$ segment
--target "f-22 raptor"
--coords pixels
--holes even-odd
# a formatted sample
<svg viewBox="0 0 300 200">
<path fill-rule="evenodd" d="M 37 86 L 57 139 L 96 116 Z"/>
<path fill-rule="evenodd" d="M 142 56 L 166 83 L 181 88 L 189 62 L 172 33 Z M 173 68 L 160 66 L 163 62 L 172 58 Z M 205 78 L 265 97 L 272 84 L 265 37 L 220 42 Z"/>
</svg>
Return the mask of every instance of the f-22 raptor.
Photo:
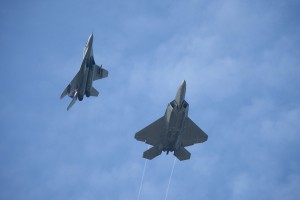
<svg viewBox="0 0 300 200">
<path fill-rule="evenodd" d="M 164 151 L 168 153 L 174 151 L 174 154 L 180 161 L 190 159 L 191 154 L 184 147 L 199 143 L 205 142 L 208 138 L 208 135 L 195 124 L 188 116 L 189 104 L 185 101 L 186 83 L 184 80 L 177 92 L 175 100 L 171 101 L 168 105 L 164 116 L 160 118 L 145 128 L 135 134 L 135 138 L 148 144 L 152 145 L 154 146 L 143 153 L 143 157 L 150 160 L 159 155 Z"/>
<path fill-rule="evenodd" d="M 83 54 L 83 60 L 79 71 L 62 93 L 60 97 L 61 99 L 67 95 L 72 98 L 72 100 L 67 108 L 68 111 L 74 104 L 75 104 L 76 100 L 82 101 L 85 94 L 87 97 L 92 96 L 98 96 L 99 92 L 92 86 L 93 81 L 104 78 L 108 76 L 108 71 L 100 66 L 96 65 L 95 62 L 93 54 L 93 46 L 92 48 L 93 40 L 93 35 L 92 33 L 89 37 L 84 49 Z"/>
</svg>

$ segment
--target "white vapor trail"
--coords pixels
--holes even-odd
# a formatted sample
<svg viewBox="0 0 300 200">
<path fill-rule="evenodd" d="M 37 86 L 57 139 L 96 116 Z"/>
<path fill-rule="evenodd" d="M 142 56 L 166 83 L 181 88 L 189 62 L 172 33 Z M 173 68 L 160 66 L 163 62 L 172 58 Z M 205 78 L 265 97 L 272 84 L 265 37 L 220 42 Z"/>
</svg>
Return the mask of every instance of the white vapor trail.
<svg viewBox="0 0 300 200">
<path fill-rule="evenodd" d="M 166 200 L 167 200 L 168 192 L 169 192 L 169 188 L 171 181 L 174 169 L 175 165 L 176 157 L 174 157 L 173 165 L 172 168 L 169 180 L 166 192 L 165 199 Z"/>
</svg>

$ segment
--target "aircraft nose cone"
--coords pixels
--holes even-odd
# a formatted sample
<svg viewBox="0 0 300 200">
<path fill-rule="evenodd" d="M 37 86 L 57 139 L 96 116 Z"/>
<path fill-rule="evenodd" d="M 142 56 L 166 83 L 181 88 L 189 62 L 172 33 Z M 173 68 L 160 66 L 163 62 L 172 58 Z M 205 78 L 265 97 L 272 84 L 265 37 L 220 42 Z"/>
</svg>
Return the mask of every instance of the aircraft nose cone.
<svg viewBox="0 0 300 200">
<path fill-rule="evenodd" d="M 88 41 L 89 45 L 90 47 L 93 42 L 93 32 L 90 36 Z"/>
<path fill-rule="evenodd" d="M 184 80 L 181 84 L 178 91 L 179 92 L 183 95 L 180 96 L 185 95 L 186 87 L 186 81 Z M 184 99 L 184 96 L 183 97 Z"/>
<path fill-rule="evenodd" d="M 184 80 L 180 86 L 176 95 L 175 101 L 176 101 L 178 105 L 181 105 L 185 97 L 186 87 L 186 81 Z"/>
<path fill-rule="evenodd" d="M 186 88 L 186 81 L 184 79 L 181 85 L 181 88 L 184 89 L 185 92 Z"/>
</svg>

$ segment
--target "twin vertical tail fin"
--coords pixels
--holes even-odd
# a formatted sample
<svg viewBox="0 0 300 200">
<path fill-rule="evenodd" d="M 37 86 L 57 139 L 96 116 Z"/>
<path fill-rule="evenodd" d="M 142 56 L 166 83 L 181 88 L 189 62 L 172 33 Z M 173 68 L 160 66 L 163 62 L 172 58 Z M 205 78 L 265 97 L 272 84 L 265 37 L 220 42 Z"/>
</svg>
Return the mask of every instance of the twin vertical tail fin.
<svg viewBox="0 0 300 200">
<path fill-rule="evenodd" d="M 72 100 L 67 108 L 68 111 L 75 103 L 78 97 L 77 91 L 75 91 L 74 94 L 73 98 L 72 99 Z M 69 95 L 71 97 L 69 93 L 70 91 L 70 84 L 69 84 L 62 93 L 60 97 L 61 99 L 65 97 L 67 95 Z"/>
<path fill-rule="evenodd" d="M 70 85 L 68 85 L 64 90 L 61 95 L 60 98 L 61 99 L 65 97 L 68 93 L 69 91 Z"/>
<path fill-rule="evenodd" d="M 179 149 L 174 151 L 174 155 L 181 161 L 190 159 L 191 153 L 188 151 L 183 147 Z"/>
<path fill-rule="evenodd" d="M 76 97 L 75 95 L 67 108 L 68 111 L 75 103 L 77 99 L 77 95 Z"/>
<path fill-rule="evenodd" d="M 145 158 L 151 160 L 157 156 L 161 154 L 162 151 L 158 149 L 158 148 L 154 146 L 155 147 L 153 147 L 149 149 L 143 153 L 143 158 Z"/>
</svg>

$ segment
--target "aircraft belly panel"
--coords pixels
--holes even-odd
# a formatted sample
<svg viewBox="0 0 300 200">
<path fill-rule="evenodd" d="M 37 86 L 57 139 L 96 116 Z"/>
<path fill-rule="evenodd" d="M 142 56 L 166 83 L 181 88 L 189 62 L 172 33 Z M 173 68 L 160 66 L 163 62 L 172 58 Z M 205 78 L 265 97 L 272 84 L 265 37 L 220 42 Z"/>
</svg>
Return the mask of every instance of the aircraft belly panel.
<svg viewBox="0 0 300 200">
<path fill-rule="evenodd" d="M 88 70 L 87 80 L 86 87 L 86 91 L 89 91 L 89 93 L 92 87 L 93 77 L 93 68 Z"/>
</svg>

